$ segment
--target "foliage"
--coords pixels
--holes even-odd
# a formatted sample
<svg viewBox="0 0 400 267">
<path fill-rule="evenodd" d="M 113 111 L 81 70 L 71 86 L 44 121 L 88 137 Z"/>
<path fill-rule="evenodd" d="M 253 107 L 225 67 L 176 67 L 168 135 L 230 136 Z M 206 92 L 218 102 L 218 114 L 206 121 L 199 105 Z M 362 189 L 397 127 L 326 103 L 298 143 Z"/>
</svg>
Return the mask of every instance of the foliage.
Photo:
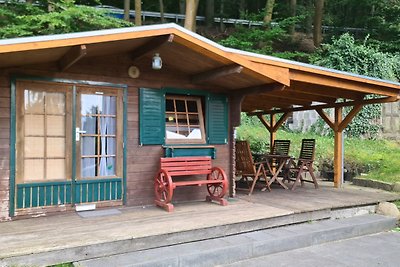
<svg viewBox="0 0 400 267">
<path fill-rule="evenodd" d="M 354 138 L 345 138 L 344 146 L 345 154 L 344 165 L 349 172 L 353 172 L 358 175 L 363 174 L 363 177 L 378 180 L 389 182 L 393 182 L 400 181 L 400 166 L 398 163 L 398 159 L 395 155 L 400 154 L 400 143 L 394 141 L 384 140 L 369 140 Z M 315 165 L 320 172 L 324 167 L 328 170 L 333 170 L 334 139 L 330 136 L 323 136 L 311 130 L 306 133 L 296 133 L 280 130 L 277 134 L 277 139 L 284 139 L 291 140 L 290 155 L 297 157 L 299 154 L 301 146 L 301 140 L 304 138 L 311 138 L 316 139 L 316 148 Z M 242 116 L 242 125 L 237 128 L 237 139 L 244 140 L 248 140 L 252 151 L 256 153 L 269 153 L 269 134 L 265 127 L 259 122 L 257 118 L 250 118 L 246 116 Z"/>
<path fill-rule="evenodd" d="M 398 81 L 400 78 L 400 56 L 387 53 L 381 52 L 376 48 L 366 44 L 367 39 L 361 44 L 357 44 L 353 36 L 347 33 L 338 38 L 334 38 L 332 44 L 325 44 L 311 60 L 315 64 L 334 69 L 351 72 L 357 74 L 365 75 L 387 80 Z M 358 137 L 363 136 L 369 138 L 374 138 L 380 129 L 378 119 L 381 114 L 381 105 L 376 104 L 365 106 L 362 110 L 353 120 L 346 129 L 346 133 L 351 137 Z M 351 109 L 347 108 L 344 113 L 348 113 Z"/>
<path fill-rule="evenodd" d="M 235 32 L 227 38 L 218 42 L 222 45 L 229 47 L 243 50 L 253 52 L 264 54 L 271 54 L 273 50 L 273 42 L 281 39 L 285 36 L 285 31 L 280 27 L 274 27 L 270 30 L 266 30 L 261 28 L 246 28 L 241 26 L 237 26 Z"/>
<path fill-rule="evenodd" d="M 42 35 L 67 33 L 103 29 L 131 26 L 133 25 L 125 21 L 109 17 L 104 12 L 91 7 L 81 6 L 75 6 L 73 0 L 62 0 L 54 6 L 54 11 L 48 12 L 44 6 L 34 6 L 13 2 L 0 6 L 0 34 L 0 38 L 7 38 Z"/>
</svg>

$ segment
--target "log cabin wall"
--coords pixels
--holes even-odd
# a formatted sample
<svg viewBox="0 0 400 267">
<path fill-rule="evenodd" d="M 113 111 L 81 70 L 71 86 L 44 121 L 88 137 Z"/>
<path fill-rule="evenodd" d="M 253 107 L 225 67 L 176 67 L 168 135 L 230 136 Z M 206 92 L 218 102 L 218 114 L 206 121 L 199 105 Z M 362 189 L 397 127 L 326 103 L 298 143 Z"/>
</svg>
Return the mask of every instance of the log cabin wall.
<svg viewBox="0 0 400 267">
<path fill-rule="evenodd" d="M 9 169 L 10 163 L 9 159 L 10 153 L 9 139 L 10 135 L 10 83 L 9 79 L 7 75 L 2 75 L 3 72 L 0 69 L 0 221 L 8 219 L 9 209 Z"/>
<path fill-rule="evenodd" d="M 151 69 L 151 58 L 145 58 L 142 62 L 148 61 L 148 65 L 140 64 L 132 64 L 127 54 L 102 57 L 95 57 L 83 59 L 64 72 L 60 72 L 56 63 L 52 63 L 4 69 L 0 69 L 0 157 L 1 161 L 0 172 L 0 220 L 8 219 L 9 207 L 9 192 L 10 114 L 10 79 L 12 75 L 26 75 L 38 77 L 103 82 L 119 84 L 124 84 L 128 85 L 127 111 L 127 206 L 133 206 L 152 205 L 154 200 L 154 177 L 159 167 L 159 158 L 164 155 L 162 145 L 140 146 L 139 141 L 139 88 L 143 87 L 152 88 L 172 87 L 186 89 L 198 89 L 218 92 L 218 88 L 194 85 L 190 83 L 187 77 L 183 74 L 169 70 L 166 62 L 162 70 L 156 71 Z M 207 193 L 206 186 L 201 188 L 195 187 L 184 187 L 174 191 L 173 201 L 186 201 L 198 199 L 204 199 Z M 222 167 L 230 178 L 229 154 L 229 139 L 227 145 L 216 145 L 216 157 L 212 165 Z M 139 78 L 133 79 L 128 76 L 128 68 L 132 65 L 139 67 L 141 73 Z"/>
</svg>

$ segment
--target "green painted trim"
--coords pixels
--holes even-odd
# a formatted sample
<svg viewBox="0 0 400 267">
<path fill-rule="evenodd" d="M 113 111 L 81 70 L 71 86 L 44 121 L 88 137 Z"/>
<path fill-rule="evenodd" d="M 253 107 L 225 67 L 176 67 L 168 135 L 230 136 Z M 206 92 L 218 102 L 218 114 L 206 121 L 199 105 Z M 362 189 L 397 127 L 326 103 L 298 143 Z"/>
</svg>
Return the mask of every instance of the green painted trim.
<svg viewBox="0 0 400 267">
<path fill-rule="evenodd" d="M 31 183 L 17 184 L 17 188 L 35 187 L 49 186 L 60 185 L 69 185 L 70 183 L 70 181 L 55 181 L 53 182 L 41 182 Z"/>
<path fill-rule="evenodd" d="M 76 115 L 77 117 L 76 110 L 76 102 L 77 90 L 76 85 L 73 86 L 72 99 L 72 127 L 71 131 L 72 137 L 72 155 L 71 161 L 72 165 L 71 180 L 71 205 L 73 206 L 75 203 L 75 196 L 74 198 L 75 193 L 76 173 L 76 121 Z"/>
<path fill-rule="evenodd" d="M 196 147 L 194 146 L 189 148 L 187 147 L 180 148 L 179 146 L 169 147 L 165 146 L 167 147 L 164 147 L 164 156 L 167 157 L 176 157 L 197 156 L 209 156 L 214 159 L 216 158 L 216 148 L 214 147 Z"/>
<path fill-rule="evenodd" d="M 49 77 L 32 76 L 26 75 L 19 75 L 17 74 L 13 76 L 16 80 L 35 81 L 43 81 L 52 82 L 65 83 L 79 85 L 87 85 L 96 86 L 111 87 L 120 88 L 124 89 L 128 86 L 124 84 L 119 84 L 104 82 L 93 81 L 85 80 L 79 80 L 65 79 Z"/>
<path fill-rule="evenodd" d="M 127 93 L 127 88 L 128 87 L 124 88 L 123 97 L 123 197 L 122 195 L 123 200 L 123 204 L 126 205 L 127 201 L 127 98 L 128 100 Z"/>
<path fill-rule="evenodd" d="M 10 164 L 9 169 L 10 167 L 9 180 L 9 217 L 13 217 L 15 213 L 15 197 L 16 195 L 15 178 L 16 148 L 16 80 L 13 76 L 11 79 L 10 98 L 11 96 L 10 125 Z"/>
<path fill-rule="evenodd" d="M 80 184 L 87 184 L 100 183 L 115 182 L 122 181 L 123 178 L 121 177 L 117 177 L 115 178 L 110 178 L 98 179 L 82 180 L 78 180 L 77 179 L 76 184 L 82 185 Z"/>
</svg>

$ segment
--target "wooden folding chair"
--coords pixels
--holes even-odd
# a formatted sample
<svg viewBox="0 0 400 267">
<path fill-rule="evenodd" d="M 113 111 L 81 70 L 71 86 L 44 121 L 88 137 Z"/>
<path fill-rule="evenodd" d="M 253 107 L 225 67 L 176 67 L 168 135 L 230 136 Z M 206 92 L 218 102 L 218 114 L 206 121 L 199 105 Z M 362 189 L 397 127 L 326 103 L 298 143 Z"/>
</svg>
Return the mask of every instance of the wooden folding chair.
<svg viewBox="0 0 400 267">
<path fill-rule="evenodd" d="M 274 143 L 271 153 L 271 154 L 276 155 L 287 155 L 289 154 L 290 144 L 290 140 L 275 140 Z"/>
<path fill-rule="evenodd" d="M 251 153 L 248 141 L 236 141 L 236 169 L 237 175 L 240 175 L 241 177 L 239 181 L 244 181 L 247 186 L 249 191 L 249 195 L 251 195 L 257 182 L 261 178 L 265 178 L 265 184 L 266 188 L 270 191 L 270 187 L 268 183 L 266 172 L 264 166 L 262 162 L 258 163 L 254 163 Z M 249 178 L 253 179 L 250 186 Z"/>
<path fill-rule="evenodd" d="M 303 139 L 300 154 L 296 164 L 296 160 L 292 160 L 289 166 L 286 170 L 285 176 L 285 180 L 292 180 L 291 177 L 295 177 L 294 183 L 291 190 L 294 190 L 300 182 L 303 187 L 304 182 L 308 182 L 313 183 L 316 189 L 318 188 L 318 184 L 316 178 L 314 174 L 313 163 L 315 155 L 315 139 Z M 312 176 L 312 181 L 304 179 L 302 175 L 307 173 L 308 173 Z"/>
</svg>

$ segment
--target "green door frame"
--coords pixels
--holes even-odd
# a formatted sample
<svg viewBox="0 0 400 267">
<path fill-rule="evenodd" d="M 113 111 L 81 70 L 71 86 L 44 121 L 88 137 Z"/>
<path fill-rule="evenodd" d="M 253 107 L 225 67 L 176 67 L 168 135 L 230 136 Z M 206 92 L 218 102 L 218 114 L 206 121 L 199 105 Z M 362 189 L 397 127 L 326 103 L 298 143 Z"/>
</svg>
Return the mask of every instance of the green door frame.
<svg viewBox="0 0 400 267">
<path fill-rule="evenodd" d="M 63 79 L 55 78 L 18 75 L 13 75 L 11 78 L 10 93 L 11 95 L 10 100 L 11 104 L 10 125 L 10 173 L 9 177 L 10 181 L 9 204 L 9 216 L 12 217 L 15 215 L 16 203 L 16 186 L 15 177 L 16 155 L 16 85 L 17 81 L 34 81 L 53 82 L 69 84 L 72 86 L 73 93 L 72 118 L 72 152 L 73 158 L 76 158 L 76 139 L 75 135 L 76 119 L 76 101 L 77 85 L 87 85 L 101 87 L 111 87 L 123 90 L 123 166 L 122 189 L 123 193 L 122 196 L 123 204 L 126 204 L 127 185 L 126 180 L 127 172 L 126 168 L 127 158 L 127 97 L 127 90 L 128 86 L 125 84 L 118 84 L 103 82 L 80 80 Z M 76 160 L 72 160 L 72 164 L 71 191 L 71 204 L 74 205 L 75 201 L 76 173 Z"/>
</svg>

